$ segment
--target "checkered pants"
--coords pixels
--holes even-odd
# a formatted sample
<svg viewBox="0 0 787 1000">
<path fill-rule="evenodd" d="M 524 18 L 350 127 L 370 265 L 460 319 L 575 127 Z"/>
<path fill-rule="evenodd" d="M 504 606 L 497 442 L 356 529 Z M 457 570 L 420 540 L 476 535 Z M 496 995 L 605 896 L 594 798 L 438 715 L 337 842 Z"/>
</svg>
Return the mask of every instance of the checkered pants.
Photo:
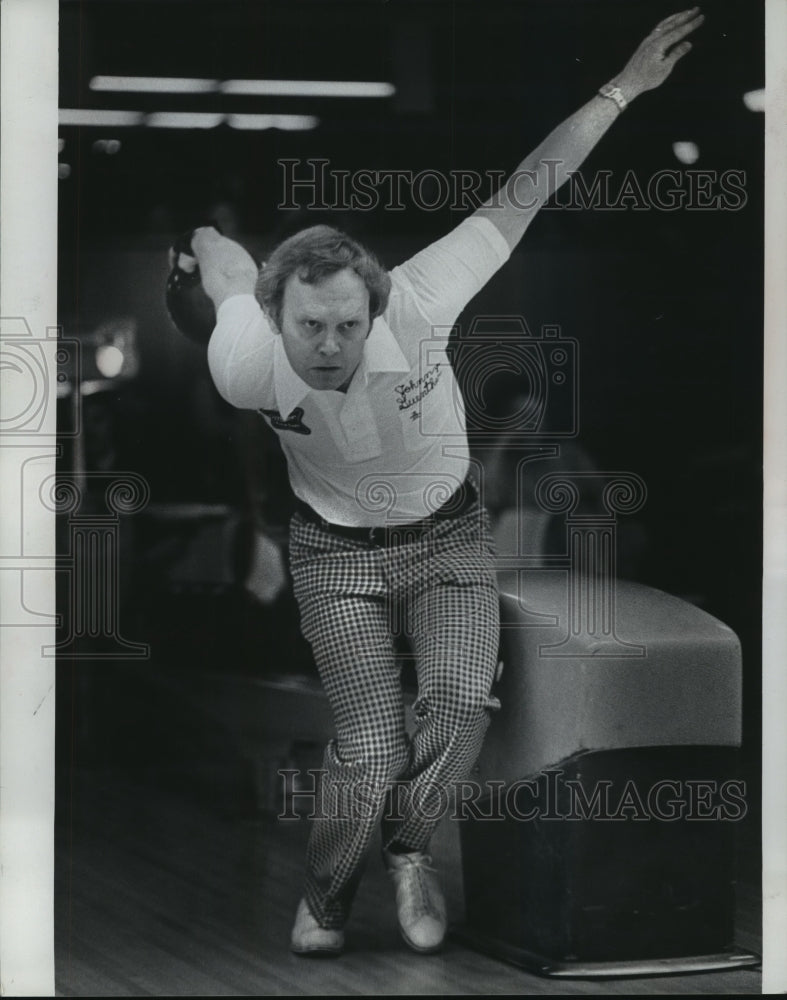
<svg viewBox="0 0 787 1000">
<path fill-rule="evenodd" d="M 338 536 L 296 514 L 291 521 L 290 560 L 303 633 L 312 646 L 321 680 L 333 712 L 337 736 L 326 746 L 320 795 L 307 850 L 306 901 L 322 926 L 339 927 L 345 922 L 377 822 L 382 821 L 384 847 L 394 842 L 410 850 L 425 850 L 446 809 L 448 786 L 468 775 L 480 751 L 491 710 L 499 706 L 490 693 L 497 662 L 499 631 L 499 601 L 493 566 L 493 550 L 486 511 L 475 501 L 466 512 L 450 520 L 435 521 L 422 536 L 406 543 L 383 546 Z M 415 731 L 411 738 L 405 728 L 396 634 L 406 634 L 413 649 L 419 694 L 414 704 Z"/>
</svg>

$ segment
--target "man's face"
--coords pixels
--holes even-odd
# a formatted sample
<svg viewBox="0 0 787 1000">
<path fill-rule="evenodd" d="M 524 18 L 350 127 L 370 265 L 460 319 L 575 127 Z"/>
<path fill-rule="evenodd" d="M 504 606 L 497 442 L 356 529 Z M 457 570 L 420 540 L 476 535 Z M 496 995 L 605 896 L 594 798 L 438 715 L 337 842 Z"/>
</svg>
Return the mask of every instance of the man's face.
<svg viewBox="0 0 787 1000">
<path fill-rule="evenodd" d="M 346 389 L 361 359 L 365 341 L 371 327 L 369 316 L 369 293 L 361 278 L 348 267 L 315 284 L 303 283 L 297 275 L 292 275 L 285 285 L 279 326 L 286 355 L 293 369 L 311 388 L 321 390 L 337 390 Z"/>
</svg>

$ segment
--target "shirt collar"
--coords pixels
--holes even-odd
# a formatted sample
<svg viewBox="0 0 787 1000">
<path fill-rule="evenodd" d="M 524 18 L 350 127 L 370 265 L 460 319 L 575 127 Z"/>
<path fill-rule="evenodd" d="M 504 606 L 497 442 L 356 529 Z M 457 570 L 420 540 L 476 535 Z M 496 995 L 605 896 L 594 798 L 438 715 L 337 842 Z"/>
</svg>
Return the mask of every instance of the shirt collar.
<svg viewBox="0 0 787 1000">
<path fill-rule="evenodd" d="M 389 326 L 382 317 L 377 317 L 366 340 L 357 375 L 368 381 L 369 374 L 391 372 L 409 372 L 411 368 Z M 274 387 L 277 404 L 282 417 L 286 418 L 310 391 L 310 387 L 292 368 L 286 355 L 281 336 L 277 334 L 274 349 Z"/>
<path fill-rule="evenodd" d="M 297 374 L 291 366 L 285 352 L 281 335 L 277 333 L 274 346 L 274 388 L 276 400 L 280 415 L 286 419 L 292 411 L 305 397 L 310 392 L 310 387 Z"/>
</svg>

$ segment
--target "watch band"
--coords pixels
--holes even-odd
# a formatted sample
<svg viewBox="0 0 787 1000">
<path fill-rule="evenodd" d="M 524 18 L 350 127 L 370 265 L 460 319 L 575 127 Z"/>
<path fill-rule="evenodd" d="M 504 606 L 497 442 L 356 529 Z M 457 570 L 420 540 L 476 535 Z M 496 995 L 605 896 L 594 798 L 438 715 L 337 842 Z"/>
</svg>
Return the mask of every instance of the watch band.
<svg viewBox="0 0 787 1000">
<path fill-rule="evenodd" d="M 625 110 L 628 105 L 628 103 L 619 87 L 612 83 L 606 83 L 599 89 L 598 93 L 604 97 L 613 100 L 621 112 Z"/>
</svg>

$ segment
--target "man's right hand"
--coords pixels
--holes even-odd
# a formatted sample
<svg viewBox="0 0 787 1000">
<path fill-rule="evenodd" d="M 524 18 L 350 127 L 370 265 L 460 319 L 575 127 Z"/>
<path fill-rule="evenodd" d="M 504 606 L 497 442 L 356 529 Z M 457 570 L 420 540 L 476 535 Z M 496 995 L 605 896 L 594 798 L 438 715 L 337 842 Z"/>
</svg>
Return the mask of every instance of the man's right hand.
<svg viewBox="0 0 787 1000">
<path fill-rule="evenodd" d="M 209 242 L 212 235 L 221 235 L 220 231 L 213 223 L 205 226 L 196 227 L 180 236 L 169 250 L 169 264 L 171 269 L 176 266 L 186 273 L 191 274 L 198 268 L 198 261 L 194 251 L 194 242 L 196 237 L 198 244 L 206 238 Z"/>
<path fill-rule="evenodd" d="M 168 254 L 170 270 L 176 266 L 186 273 L 192 273 L 197 269 L 198 265 L 196 257 L 190 256 L 184 253 L 178 253 L 171 247 Z"/>
<path fill-rule="evenodd" d="M 217 310 L 224 300 L 234 295 L 254 293 L 259 270 L 257 264 L 248 252 L 239 244 L 222 235 L 212 226 L 204 226 L 194 230 L 191 237 L 192 256 L 181 253 L 178 257 L 179 264 L 186 271 L 194 260 L 199 268 L 201 283 Z M 182 259 L 187 266 L 180 264 Z"/>
</svg>

